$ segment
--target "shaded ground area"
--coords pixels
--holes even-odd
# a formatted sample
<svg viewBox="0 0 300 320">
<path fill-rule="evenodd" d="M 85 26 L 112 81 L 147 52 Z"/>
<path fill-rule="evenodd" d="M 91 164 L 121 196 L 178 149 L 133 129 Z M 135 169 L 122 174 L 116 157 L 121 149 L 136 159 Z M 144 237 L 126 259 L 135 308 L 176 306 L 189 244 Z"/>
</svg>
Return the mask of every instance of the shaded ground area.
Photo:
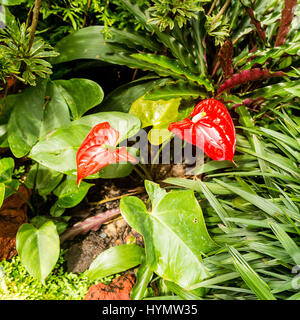
<svg viewBox="0 0 300 320">
<path fill-rule="evenodd" d="M 24 223 L 28 222 L 27 211 L 27 206 L 26 202 L 22 199 L 22 195 L 25 199 L 29 199 L 30 195 L 30 191 L 22 186 L 18 190 L 20 194 L 14 194 L 7 198 L 4 202 L 0 210 L 0 261 L 4 259 L 9 260 L 17 254 L 15 243 L 16 239 L 15 239 L 18 228 Z"/>
</svg>

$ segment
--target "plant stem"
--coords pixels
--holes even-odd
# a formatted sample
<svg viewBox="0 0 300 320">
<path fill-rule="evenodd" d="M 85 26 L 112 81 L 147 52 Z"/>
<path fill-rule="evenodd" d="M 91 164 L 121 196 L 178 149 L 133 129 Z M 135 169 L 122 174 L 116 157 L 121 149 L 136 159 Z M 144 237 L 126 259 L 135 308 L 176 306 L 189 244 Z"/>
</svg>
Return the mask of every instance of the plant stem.
<svg viewBox="0 0 300 320">
<path fill-rule="evenodd" d="M 218 0 L 214 0 L 211 6 L 209 11 L 208 11 L 207 15 L 210 15 L 212 12 Z"/>
<path fill-rule="evenodd" d="M 87 19 L 89 9 L 90 9 L 91 4 L 91 0 L 88 0 L 86 11 L 83 22 L 82 27 L 83 29 L 85 27 Z"/>
<path fill-rule="evenodd" d="M 212 27 L 218 20 L 225 11 L 230 3 L 232 1 L 230 0 L 226 0 L 225 4 L 223 6 L 216 16 L 214 20 L 212 21 L 211 26 Z"/>
<path fill-rule="evenodd" d="M 146 168 L 146 166 L 141 164 L 137 164 L 142 170 L 148 180 L 153 181 L 153 179 L 151 175 Z"/>
<path fill-rule="evenodd" d="M 29 52 L 31 48 L 34 40 L 35 33 L 37 26 L 39 13 L 42 1 L 43 0 L 35 0 L 33 15 L 32 22 L 30 30 L 30 38 L 29 43 L 28 50 Z"/>
</svg>

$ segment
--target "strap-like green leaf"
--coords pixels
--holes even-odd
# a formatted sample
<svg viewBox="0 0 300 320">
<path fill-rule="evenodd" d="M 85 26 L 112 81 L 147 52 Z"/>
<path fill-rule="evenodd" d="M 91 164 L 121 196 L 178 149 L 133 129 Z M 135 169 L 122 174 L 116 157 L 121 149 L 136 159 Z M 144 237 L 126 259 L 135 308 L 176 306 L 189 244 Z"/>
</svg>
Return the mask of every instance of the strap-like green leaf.
<svg viewBox="0 0 300 320">
<path fill-rule="evenodd" d="M 277 300 L 272 294 L 270 289 L 266 283 L 251 267 L 243 257 L 236 249 L 232 247 L 228 247 L 229 252 L 232 257 L 233 263 L 236 269 L 240 274 L 242 278 L 248 286 L 260 300 Z"/>
</svg>

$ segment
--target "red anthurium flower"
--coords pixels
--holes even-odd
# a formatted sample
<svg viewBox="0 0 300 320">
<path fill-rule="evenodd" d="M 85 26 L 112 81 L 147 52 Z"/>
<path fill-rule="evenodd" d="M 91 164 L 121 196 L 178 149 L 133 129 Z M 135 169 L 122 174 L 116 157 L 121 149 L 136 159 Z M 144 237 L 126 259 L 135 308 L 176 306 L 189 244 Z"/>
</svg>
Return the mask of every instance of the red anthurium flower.
<svg viewBox="0 0 300 320">
<path fill-rule="evenodd" d="M 110 164 L 124 161 L 136 162 L 135 158 L 127 152 L 126 147 L 116 148 L 115 146 L 119 138 L 119 132 L 110 126 L 109 122 L 103 122 L 93 127 L 88 135 L 83 142 L 78 150 L 76 158 L 77 166 L 77 185 L 79 185 L 82 179 L 101 170 L 101 169 Z"/>
<path fill-rule="evenodd" d="M 232 161 L 234 155 L 236 142 L 235 129 L 229 113 L 224 105 L 220 101 L 213 99 L 207 99 L 198 103 L 188 118 L 178 122 L 171 123 L 168 129 L 182 139 L 201 148 L 208 156 L 214 160 L 227 160 Z"/>
</svg>

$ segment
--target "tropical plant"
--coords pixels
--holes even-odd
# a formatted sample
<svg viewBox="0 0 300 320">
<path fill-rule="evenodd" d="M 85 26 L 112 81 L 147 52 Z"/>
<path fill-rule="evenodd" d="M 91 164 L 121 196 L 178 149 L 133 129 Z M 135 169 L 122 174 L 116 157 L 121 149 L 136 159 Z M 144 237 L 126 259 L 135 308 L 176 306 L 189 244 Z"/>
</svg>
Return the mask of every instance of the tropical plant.
<svg viewBox="0 0 300 320">
<path fill-rule="evenodd" d="M 56 67 L 80 59 L 93 59 L 134 69 L 133 79 L 141 69 L 143 77 L 121 86 L 108 94 L 103 101 L 103 91 L 97 83 L 84 79 L 55 80 L 39 79 L 36 86 L 27 88 L 21 93 L 7 96 L 0 128 L 0 143 L 9 147 L 14 157 L 20 158 L 25 156 L 34 161 L 26 179 L 26 185 L 45 197 L 52 193 L 58 198 L 50 210 L 50 216 L 42 218 L 39 212 L 36 219 L 20 227 L 17 239 L 17 246 L 21 260 L 30 274 L 44 283 L 59 257 L 59 237 L 66 228 L 67 218 L 62 216 L 65 210 L 80 203 L 92 185 L 82 179 L 126 177 L 134 170 L 143 180 L 149 200 L 147 204 L 137 197 L 123 197 L 119 209 L 111 210 L 107 215 L 114 218 L 120 212 L 127 223 L 144 236 L 145 249 L 131 243 L 109 249 L 98 256 L 84 275 L 93 281 L 138 266 L 137 281 L 131 295 L 132 299 L 299 299 L 299 287 L 296 267 L 299 263 L 299 208 L 300 173 L 299 168 L 299 118 L 296 114 L 299 109 L 299 33 L 297 25 L 299 10 L 296 0 L 274 1 L 190 1 L 180 3 L 173 0 L 147 3 L 143 6 L 130 0 L 121 0 L 122 5 L 143 26 L 144 32 L 109 28 L 110 38 L 104 34 L 106 26 L 92 26 L 80 29 L 61 40 L 55 48 L 60 54 L 50 60 Z M 125 148 L 121 142 L 134 138 L 141 128 L 146 129 L 151 147 L 158 145 L 157 159 L 159 152 L 177 136 L 187 143 L 200 146 L 208 157 L 204 163 L 193 168 L 193 179 L 169 177 L 163 181 L 156 181 L 150 166 L 139 163 L 135 167 L 139 154 L 135 145 Z M 13 159 L 7 157 L 0 162 L 0 201 L 21 182 L 13 174 Z M 69 233 L 78 234 L 97 229 L 106 218 L 95 216 L 75 225 Z M 51 250 L 47 258 L 41 248 L 47 244 Z M 155 137 L 155 129 L 160 129 L 164 134 Z M 151 287 L 154 282 L 156 287 L 155 294 Z M 201 138 L 201 144 L 197 144 L 197 137 Z"/>
</svg>

